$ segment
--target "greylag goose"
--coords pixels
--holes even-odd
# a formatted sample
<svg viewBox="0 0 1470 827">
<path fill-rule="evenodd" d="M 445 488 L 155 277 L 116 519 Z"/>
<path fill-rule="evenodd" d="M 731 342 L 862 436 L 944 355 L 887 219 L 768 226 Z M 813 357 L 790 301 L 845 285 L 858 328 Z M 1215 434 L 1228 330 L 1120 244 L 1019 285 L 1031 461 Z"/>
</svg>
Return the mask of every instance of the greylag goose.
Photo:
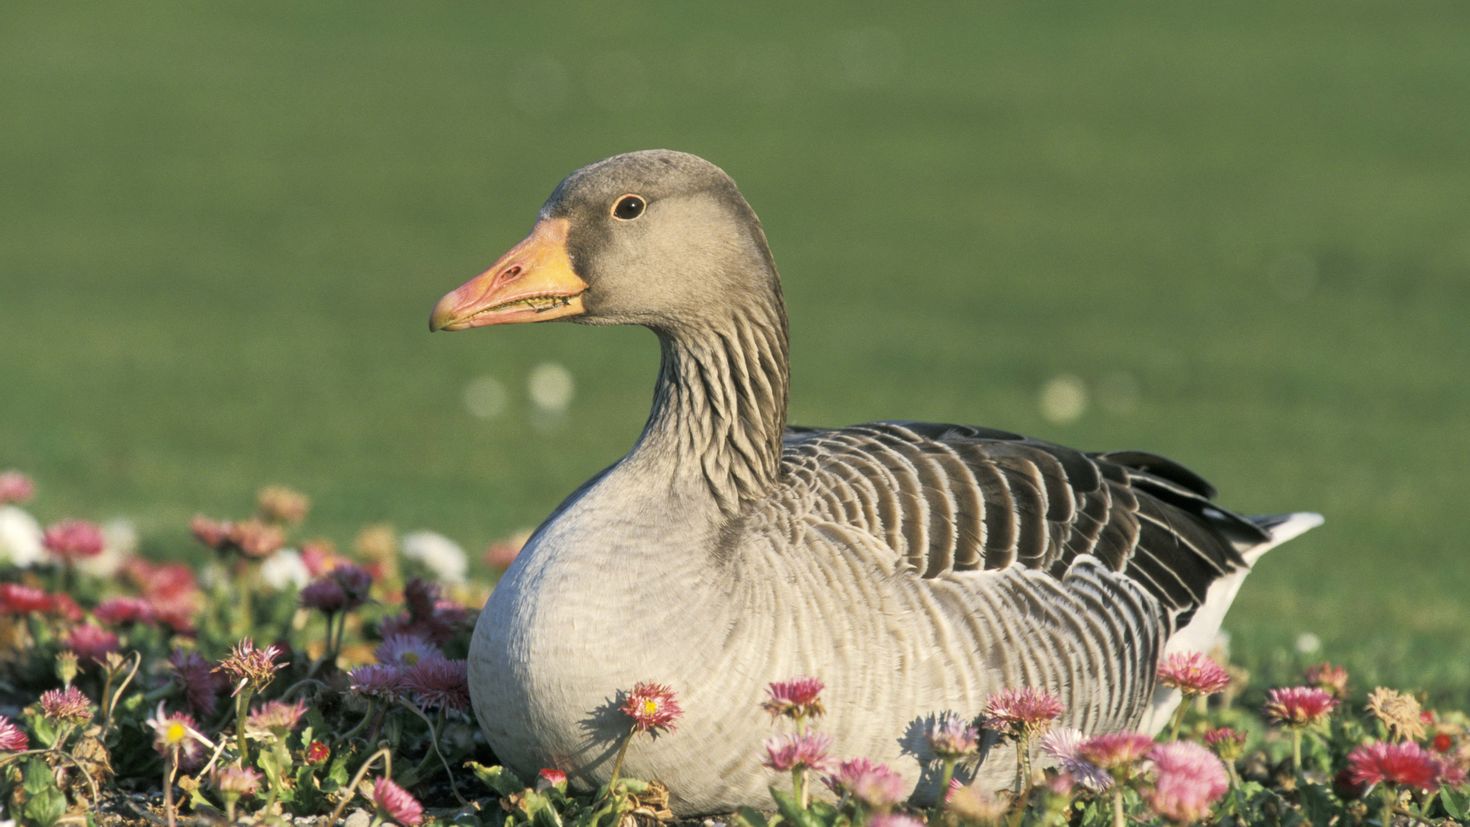
<svg viewBox="0 0 1470 827">
<path fill-rule="evenodd" d="M 444 296 L 431 313 L 432 331 L 552 320 L 646 326 L 657 335 L 662 355 L 651 414 L 632 451 L 571 494 L 536 531 L 485 604 L 472 640 L 468 670 L 476 716 L 498 758 L 524 776 L 555 766 L 586 787 L 605 783 L 627 722 L 616 710 L 616 691 L 648 679 L 677 689 L 685 714 L 675 732 L 634 740 L 623 772 L 667 783 L 680 816 L 767 805 L 774 775 L 759 765 L 761 743 L 773 730 L 760 705 L 768 682 L 812 674 L 826 681 L 824 729 L 843 754 L 885 760 L 915 782 L 920 800 L 935 792 L 915 727 L 946 709 L 973 716 L 1000 689 L 1027 686 L 1048 690 L 1065 702 L 1064 722 L 1087 732 L 1159 727 L 1177 699 L 1155 688 L 1156 664 L 1165 653 L 1201 649 L 1214 637 L 1242 579 L 1264 551 L 1322 522 L 1314 513 L 1245 518 L 1214 505 L 1211 485 L 1173 461 L 1142 452 L 1086 453 L 999 430 L 961 425 L 885 421 L 832 430 L 787 426 L 787 322 L 778 275 L 760 223 L 732 179 L 696 155 L 658 150 L 622 154 L 574 171 L 554 189 L 528 237 L 477 277 Z M 997 748 L 979 768 L 980 780 L 1006 787 L 1015 764 Z"/>
</svg>

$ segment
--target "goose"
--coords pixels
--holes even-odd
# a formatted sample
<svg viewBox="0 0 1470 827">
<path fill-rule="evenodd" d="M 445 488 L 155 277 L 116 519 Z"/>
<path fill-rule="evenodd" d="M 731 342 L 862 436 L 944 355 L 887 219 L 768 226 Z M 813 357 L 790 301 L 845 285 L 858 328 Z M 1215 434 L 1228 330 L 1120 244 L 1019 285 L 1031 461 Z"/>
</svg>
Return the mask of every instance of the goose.
<svg viewBox="0 0 1470 827">
<path fill-rule="evenodd" d="M 1156 687 L 1156 665 L 1168 653 L 1206 648 L 1242 581 L 1262 553 L 1323 521 L 1313 513 L 1245 517 L 1213 504 L 1214 489 L 1196 474 L 1163 457 L 1138 451 L 1084 452 L 997 429 L 891 420 L 832 429 L 787 426 L 788 324 L 778 274 L 758 217 L 724 170 L 697 156 L 666 149 L 620 154 L 571 172 L 543 203 L 530 234 L 482 273 L 444 296 L 431 312 L 431 331 L 560 320 L 592 325 L 640 325 L 655 332 L 662 353 L 650 416 L 630 452 L 569 495 L 536 531 L 491 593 L 472 636 L 468 665 L 474 713 L 498 760 L 524 777 L 556 767 L 585 789 L 605 783 L 629 722 L 617 711 L 618 691 L 649 679 L 677 690 L 685 714 L 672 732 L 634 739 L 623 764 L 625 774 L 666 783 L 675 815 L 690 816 L 766 806 L 774 776 L 758 760 L 773 723 L 759 707 L 768 683 L 809 674 L 826 682 L 821 723 L 841 754 L 886 761 L 914 784 L 915 801 L 933 800 L 938 783 L 920 733 L 937 712 L 976 715 L 999 689 L 1028 686 L 1048 690 L 1066 705 L 1060 722 L 1089 733 L 1162 726 L 1179 697 Z M 980 782 L 1004 788 L 1014 775 L 1014 755 L 998 745 L 973 772 Z"/>
</svg>

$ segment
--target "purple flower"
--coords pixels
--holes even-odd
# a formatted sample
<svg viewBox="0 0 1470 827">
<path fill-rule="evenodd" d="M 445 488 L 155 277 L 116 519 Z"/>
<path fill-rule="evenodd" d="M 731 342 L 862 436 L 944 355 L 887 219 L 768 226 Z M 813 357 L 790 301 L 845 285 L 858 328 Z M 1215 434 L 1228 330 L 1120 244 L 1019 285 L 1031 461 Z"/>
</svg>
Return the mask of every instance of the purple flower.
<svg viewBox="0 0 1470 827">
<path fill-rule="evenodd" d="M 258 650 L 250 638 L 245 638 L 237 644 L 234 650 L 222 660 L 215 670 L 225 672 L 235 683 L 235 689 L 231 695 L 237 695 L 244 686 L 249 685 L 253 691 L 258 691 L 271 682 L 278 671 L 287 664 L 274 662 L 281 655 L 282 649 L 274 644 Z"/>
<path fill-rule="evenodd" d="M 1081 732 L 1074 728 L 1062 727 L 1050 731 L 1040 739 L 1040 748 L 1043 753 L 1055 759 L 1060 770 L 1071 775 L 1077 782 L 1095 791 L 1104 790 L 1111 786 L 1112 778 L 1105 770 L 1082 757 L 1080 749 L 1085 740 Z"/>
<path fill-rule="evenodd" d="M 328 615 L 332 615 L 346 608 L 348 602 L 346 593 L 338 581 L 329 574 L 318 578 L 303 588 L 298 595 L 302 608 L 318 610 Z"/>
<path fill-rule="evenodd" d="M 197 652 L 176 648 L 169 658 L 169 662 L 174 671 L 174 680 L 183 690 L 187 703 L 196 714 L 207 718 L 214 713 L 220 696 L 228 686 L 226 679 L 212 668 L 210 662 Z"/>
<path fill-rule="evenodd" d="M 927 733 L 929 745 L 937 757 L 943 760 L 957 760 L 977 754 L 980 737 L 977 728 L 956 714 L 949 712 L 939 716 Z"/>
<path fill-rule="evenodd" d="M 354 668 L 348 672 L 349 687 L 351 691 L 363 695 L 388 700 L 392 700 L 401 696 L 406 690 L 404 671 L 401 667 L 389 664 L 373 664 Z"/>
<path fill-rule="evenodd" d="M 425 660 L 436 657 L 443 657 L 442 652 L 428 640 L 420 636 L 411 634 L 394 634 L 387 637 L 377 648 L 375 654 L 380 663 L 397 665 L 405 667 L 412 667 Z"/>
<path fill-rule="evenodd" d="M 431 708 L 435 707 L 450 710 L 464 710 L 469 708 L 470 702 L 468 683 L 467 660 L 452 660 L 441 657 L 430 657 L 403 671 L 404 687 L 412 692 L 420 705 Z"/>
</svg>

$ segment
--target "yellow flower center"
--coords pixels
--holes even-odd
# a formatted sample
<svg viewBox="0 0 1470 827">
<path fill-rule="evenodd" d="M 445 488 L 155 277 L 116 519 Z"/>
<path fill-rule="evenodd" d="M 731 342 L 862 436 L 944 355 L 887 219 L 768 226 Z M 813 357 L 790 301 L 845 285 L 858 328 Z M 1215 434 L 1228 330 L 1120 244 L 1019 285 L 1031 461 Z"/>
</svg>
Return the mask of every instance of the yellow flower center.
<svg viewBox="0 0 1470 827">
<path fill-rule="evenodd" d="M 650 699 L 643 702 L 643 713 L 650 716 L 656 714 L 659 710 L 659 706 L 655 700 Z"/>
<path fill-rule="evenodd" d="M 415 652 L 410 651 L 404 653 L 402 656 L 402 661 L 409 666 L 415 666 L 419 661 L 419 655 Z"/>
<path fill-rule="evenodd" d="M 181 722 L 174 721 L 169 723 L 165 731 L 164 736 L 166 743 L 172 745 L 182 742 L 187 736 L 187 729 Z"/>
</svg>

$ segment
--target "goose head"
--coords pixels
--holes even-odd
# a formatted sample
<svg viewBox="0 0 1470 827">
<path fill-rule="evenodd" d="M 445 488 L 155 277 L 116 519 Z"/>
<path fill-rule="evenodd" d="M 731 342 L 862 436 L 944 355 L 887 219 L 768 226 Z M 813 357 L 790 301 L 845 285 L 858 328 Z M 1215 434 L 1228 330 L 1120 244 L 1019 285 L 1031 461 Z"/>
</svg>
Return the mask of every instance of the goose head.
<svg viewBox="0 0 1470 827">
<path fill-rule="evenodd" d="M 730 177 L 715 165 L 697 156 L 668 150 L 649 150 L 618 155 L 576 170 L 557 186 L 540 210 L 530 234 L 479 275 L 442 297 L 432 312 L 429 329 L 452 331 L 487 326 L 568 319 L 585 324 L 636 324 L 672 334 L 691 326 L 719 326 L 738 310 L 734 305 L 764 300 L 780 307 L 779 281 L 759 221 Z"/>
</svg>

